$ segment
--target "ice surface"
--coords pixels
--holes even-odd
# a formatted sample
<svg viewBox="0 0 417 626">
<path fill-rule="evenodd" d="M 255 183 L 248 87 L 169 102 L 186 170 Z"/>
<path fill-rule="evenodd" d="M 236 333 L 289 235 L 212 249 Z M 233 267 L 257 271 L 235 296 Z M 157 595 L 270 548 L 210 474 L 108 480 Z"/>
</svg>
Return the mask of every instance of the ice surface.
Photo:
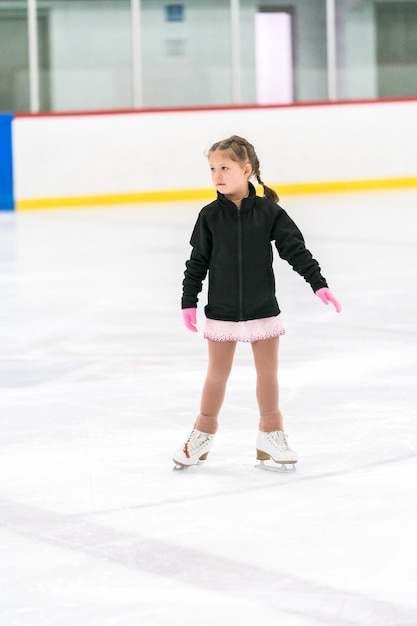
<svg viewBox="0 0 417 626">
<path fill-rule="evenodd" d="M 180 288 L 190 233 L 200 206 L 192 203 L 0 214 L 0 622 L 6 626 L 257 626 L 265 622 L 287 626 L 417 626 L 417 541 L 417 391 L 417 191 L 373 193 L 283 198 L 283 204 L 298 224 L 344 310 L 338 315 L 315 297 L 306 283 L 281 260 L 276 259 L 277 291 L 287 333 L 281 341 L 280 364 L 281 402 L 291 443 L 301 458 L 293 476 L 255 470 L 257 417 L 251 347 L 239 344 L 215 445 L 206 463 L 186 472 L 172 472 L 172 453 L 188 434 L 196 415 L 206 362 L 206 346 L 201 334 L 203 315 L 199 309 L 200 335 L 184 330 L 179 309 Z"/>
</svg>

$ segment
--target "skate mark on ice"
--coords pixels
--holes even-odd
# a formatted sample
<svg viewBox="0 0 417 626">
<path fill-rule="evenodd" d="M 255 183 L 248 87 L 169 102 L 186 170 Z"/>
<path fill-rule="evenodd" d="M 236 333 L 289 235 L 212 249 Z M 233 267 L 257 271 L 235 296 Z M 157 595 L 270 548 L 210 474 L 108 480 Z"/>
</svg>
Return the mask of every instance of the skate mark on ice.
<svg viewBox="0 0 417 626">
<path fill-rule="evenodd" d="M 90 518 L 125 512 L 166 506 L 194 501 L 207 500 L 214 498 L 222 497 L 255 491 L 259 492 L 263 490 L 274 489 L 281 486 L 286 486 L 294 481 L 301 482 L 307 482 L 330 478 L 341 477 L 356 474 L 371 469 L 393 464 L 417 460 L 417 453 L 412 453 L 398 458 L 387 459 L 359 466 L 349 469 L 334 471 L 330 471 L 309 475 L 300 475 L 300 470 L 297 472 L 274 472 L 279 475 L 276 482 L 271 482 L 238 488 L 184 497 L 172 498 L 130 506 L 109 508 L 78 514 L 77 517 L 84 518 Z M 190 472 L 194 475 L 205 466 L 205 470 L 210 470 L 209 464 L 205 462 L 204 463 L 191 466 L 184 471 L 171 472 L 174 474 L 185 475 Z"/>
<path fill-rule="evenodd" d="M 416 612 L 388 602 L 371 599 L 361 594 L 306 581 L 257 566 L 208 553 L 131 533 L 123 532 L 70 516 L 2 499 L 0 510 L 0 526 L 17 535 L 101 560 L 169 579 L 196 588 L 230 595 L 244 602 L 262 603 L 283 615 L 307 617 L 318 625 L 338 626 L 416 626 Z"/>
</svg>

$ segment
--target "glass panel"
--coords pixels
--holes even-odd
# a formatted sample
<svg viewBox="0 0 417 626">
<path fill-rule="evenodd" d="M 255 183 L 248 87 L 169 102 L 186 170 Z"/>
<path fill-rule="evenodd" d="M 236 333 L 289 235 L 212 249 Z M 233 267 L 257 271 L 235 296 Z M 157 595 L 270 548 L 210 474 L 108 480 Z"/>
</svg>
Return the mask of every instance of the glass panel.
<svg viewBox="0 0 417 626">
<path fill-rule="evenodd" d="M 180 3 L 170 3 L 163 0 L 142 0 L 142 29 L 143 81 L 144 107 L 168 107 L 231 104 L 230 33 L 230 0 L 191 0 Z M 169 16 L 176 15 L 176 20 Z M 169 8 L 175 4 L 177 8 Z"/>
<path fill-rule="evenodd" d="M 232 104 L 230 0 L 189 0 L 181 4 L 181 20 L 169 20 L 168 13 L 170 4 L 161 0 L 142 0 L 143 72 L 144 106 L 157 107 L 212 105 Z M 241 48 L 241 104 L 253 104 L 257 102 L 256 88 L 255 37 L 255 17 L 258 12 L 286 13 L 291 16 L 292 30 L 293 96 L 295 101 L 327 100 L 326 13 L 326 0 L 316 0 L 309 2 L 302 0 L 241 0 L 239 25 Z"/>
<path fill-rule="evenodd" d="M 288 64 L 290 80 L 288 102 L 327 101 L 326 0 L 240 0 L 239 28 L 241 81 L 232 80 L 231 0 L 185 0 L 178 2 L 167 0 L 140 0 L 140 52 L 142 67 L 136 70 L 144 107 L 212 106 L 236 104 L 236 84 L 240 82 L 240 102 L 247 105 L 261 102 L 259 91 L 260 68 L 255 33 L 256 16 L 264 14 L 286 15 L 291 25 L 288 40 Z M 131 0 L 37 0 L 40 84 L 40 105 L 42 111 L 66 111 L 128 109 L 133 107 L 131 21 Z M 336 0 L 337 98 L 344 100 L 417 95 L 417 0 Z M 0 111 L 29 111 L 29 94 L 27 0 L 0 0 Z M 282 70 L 279 57 L 275 61 L 271 52 L 268 62 L 274 81 L 279 80 Z M 272 100 L 282 101 L 282 95 L 271 95 Z"/>
<path fill-rule="evenodd" d="M 48 67 L 41 72 L 41 93 L 50 104 L 42 110 L 65 111 L 132 108 L 130 0 L 40 0 L 38 4 L 38 13 L 45 18 L 47 32 L 39 35 L 47 49 Z"/>
<path fill-rule="evenodd" d="M 378 97 L 417 96 L 417 2 L 392 2 L 376 3 L 376 8 L 377 53 L 378 75 L 377 74 Z"/>
<path fill-rule="evenodd" d="M 302 0 L 241 0 L 243 25 L 242 40 L 242 48 L 257 46 L 252 36 L 248 36 L 249 28 L 253 29 L 256 15 L 267 13 L 278 15 L 288 15 L 291 23 L 291 47 L 292 64 L 291 73 L 293 78 L 292 97 L 295 102 L 322 100 L 327 100 L 327 83 L 326 79 L 327 67 L 326 32 L 326 0 L 317 0 L 313 2 Z M 251 97 L 247 96 L 250 103 L 256 101 L 255 89 L 253 87 Z M 280 59 L 276 59 L 276 72 L 280 73 Z M 254 65 L 251 72 L 251 80 L 256 81 Z M 269 61 L 273 64 L 273 58 Z"/>
<path fill-rule="evenodd" d="M 27 17 L 26 1 L 22 2 L 0 2 L 0 111 L 7 112 L 21 112 L 29 110 L 29 87 Z"/>
<path fill-rule="evenodd" d="M 327 59 L 326 36 L 326 0 L 316 0 L 312 2 L 306 2 L 302 0 L 293 1 L 294 45 L 295 85 L 295 101 L 299 102 L 316 101 L 324 101 L 328 99 L 327 88 Z"/>
<path fill-rule="evenodd" d="M 367 99 L 417 95 L 417 2 L 413 0 L 404 1 L 368 0 L 337 0 L 337 48 L 338 70 L 338 99 Z"/>
<path fill-rule="evenodd" d="M 371 99 L 377 97 L 376 66 L 376 38 L 374 18 L 374 0 L 337 0 L 336 7 L 337 75 L 337 99 Z"/>
</svg>

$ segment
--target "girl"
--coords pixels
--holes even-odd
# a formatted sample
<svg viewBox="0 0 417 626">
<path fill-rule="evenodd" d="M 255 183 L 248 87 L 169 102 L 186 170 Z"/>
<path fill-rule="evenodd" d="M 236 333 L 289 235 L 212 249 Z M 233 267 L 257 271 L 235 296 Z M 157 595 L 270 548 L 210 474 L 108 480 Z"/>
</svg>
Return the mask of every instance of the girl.
<svg viewBox="0 0 417 626">
<path fill-rule="evenodd" d="M 192 255 L 186 263 L 183 285 L 182 310 L 185 327 L 196 333 L 196 308 L 203 281 L 209 271 L 208 303 L 205 308 L 206 320 L 204 336 L 208 341 L 208 369 L 202 393 L 200 411 L 192 431 L 185 444 L 175 452 L 173 460 L 177 466 L 189 466 L 207 458 L 218 426 L 218 416 L 223 402 L 237 342 L 251 342 L 257 378 L 256 394 L 260 418 L 256 447 L 258 460 L 271 459 L 277 463 L 293 464 L 297 462 L 297 454 L 289 447 L 284 429 L 283 416 L 279 408 L 279 394 L 277 374 L 279 337 L 285 332 L 280 319 L 280 311 L 276 297 L 271 241 L 274 241 L 280 257 L 286 260 L 310 285 L 315 293 L 325 304 L 332 303 L 338 313 L 342 308 L 329 289 L 318 264 L 306 247 L 301 232 L 284 210 L 278 204 L 278 195 L 261 181 L 259 161 L 253 146 L 246 140 L 237 135 L 213 144 L 208 153 L 212 182 L 217 191 L 217 199 L 201 210 L 191 237 Z M 253 176 L 264 187 L 264 197 L 257 196 L 253 184 L 248 180 Z"/>
</svg>

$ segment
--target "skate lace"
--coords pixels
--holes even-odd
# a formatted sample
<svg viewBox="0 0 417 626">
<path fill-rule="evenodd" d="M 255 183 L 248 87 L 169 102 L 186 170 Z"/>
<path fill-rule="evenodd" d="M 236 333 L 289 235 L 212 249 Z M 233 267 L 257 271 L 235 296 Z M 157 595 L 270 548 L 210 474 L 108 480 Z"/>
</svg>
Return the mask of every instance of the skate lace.
<svg viewBox="0 0 417 626">
<path fill-rule="evenodd" d="M 282 452 L 283 451 L 289 451 L 290 449 L 288 444 L 287 437 L 286 433 L 279 431 L 275 431 L 277 432 L 273 432 L 269 433 L 269 437 L 273 444 L 275 448 Z"/>
<path fill-rule="evenodd" d="M 206 443 L 210 439 L 209 435 L 192 433 L 187 441 L 184 445 L 183 452 L 188 460 L 193 452 L 194 453 Z M 191 452 L 189 451 L 191 446 Z"/>
</svg>

